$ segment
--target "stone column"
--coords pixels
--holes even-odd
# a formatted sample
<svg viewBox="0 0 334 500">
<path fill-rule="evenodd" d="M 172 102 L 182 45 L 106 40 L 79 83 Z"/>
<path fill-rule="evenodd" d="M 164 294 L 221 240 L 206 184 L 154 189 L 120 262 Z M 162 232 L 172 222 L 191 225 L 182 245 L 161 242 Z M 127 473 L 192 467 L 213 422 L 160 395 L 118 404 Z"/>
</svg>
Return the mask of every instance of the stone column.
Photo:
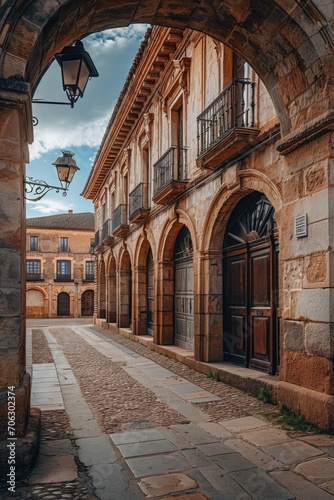
<svg viewBox="0 0 334 500">
<path fill-rule="evenodd" d="M 286 160 L 283 188 L 282 229 L 280 247 L 280 255 L 282 274 L 282 342 L 280 377 L 279 403 L 283 402 L 295 411 L 300 412 L 309 420 L 323 427 L 334 428 L 334 338 L 333 334 L 334 318 L 334 261 L 333 257 L 334 239 L 334 190 L 333 186 L 334 158 L 334 138 L 330 130 L 332 126 L 330 119 L 324 122 L 320 120 L 316 123 L 322 133 L 315 138 L 308 135 L 313 131 L 305 126 L 305 134 L 296 144 L 286 141 L 281 143 Z M 303 215 L 307 215 L 307 236 L 298 238 L 295 234 L 295 218 Z"/>
<path fill-rule="evenodd" d="M 199 275 L 199 319 L 200 327 L 194 330 L 199 333 L 200 337 L 195 344 L 196 348 L 195 355 L 195 359 L 207 362 L 221 361 L 223 357 L 223 320 L 222 297 L 223 276 L 222 275 L 222 251 L 212 251 L 201 254 L 201 271 Z"/>
<path fill-rule="evenodd" d="M 34 413 L 35 417 L 30 419 L 30 376 L 26 373 L 25 354 L 25 265 L 26 250 L 24 185 L 25 163 L 28 159 L 27 143 L 32 141 L 32 130 L 31 103 L 27 85 L 13 80 L 0 80 L 0 203 L 0 373 L 0 474 L 4 480 L 9 471 L 8 458 L 8 401 L 8 386 L 15 395 L 15 426 L 16 470 L 16 478 L 23 474 L 30 466 L 38 450 L 38 441 L 36 432 L 32 434 L 28 425 L 33 423 L 36 430 L 39 426 L 39 413 Z"/>
<path fill-rule="evenodd" d="M 155 324 L 154 341 L 156 344 L 167 345 L 172 345 L 174 341 L 174 261 L 166 260 L 157 262 L 157 281 L 155 278 L 155 286 L 154 315 L 156 319 Z"/>
</svg>

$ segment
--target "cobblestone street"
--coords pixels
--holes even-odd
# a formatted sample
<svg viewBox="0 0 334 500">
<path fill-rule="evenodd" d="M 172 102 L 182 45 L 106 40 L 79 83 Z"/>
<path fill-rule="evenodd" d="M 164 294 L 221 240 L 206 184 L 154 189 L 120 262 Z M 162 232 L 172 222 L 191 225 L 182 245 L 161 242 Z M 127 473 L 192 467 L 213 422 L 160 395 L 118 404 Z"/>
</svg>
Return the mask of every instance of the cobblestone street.
<svg viewBox="0 0 334 500">
<path fill-rule="evenodd" d="M 27 330 L 27 366 L 32 372 L 32 406 L 40 407 L 42 412 L 42 432 L 40 454 L 33 470 L 27 479 L 17 482 L 16 493 L 8 492 L 6 488 L 0 489 L 0 499 L 75 499 L 130 500 L 148 498 L 195 500 L 216 499 L 277 499 L 326 500 L 334 497 L 334 437 L 324 434 L 304 434 L 285 430 L 270 423 L 265 414 L 276 412 L 277 408 L 155 352 L 140 344 L 80 320 L 31 322 Z"/>
</svg>

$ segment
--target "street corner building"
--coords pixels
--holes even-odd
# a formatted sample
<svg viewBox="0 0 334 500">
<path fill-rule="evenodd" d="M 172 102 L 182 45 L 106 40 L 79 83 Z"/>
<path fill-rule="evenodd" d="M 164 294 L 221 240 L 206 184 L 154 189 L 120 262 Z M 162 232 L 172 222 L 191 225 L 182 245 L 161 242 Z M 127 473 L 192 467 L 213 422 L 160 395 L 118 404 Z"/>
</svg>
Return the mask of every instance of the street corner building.
<svg viewBox="0 0 334 500">
<path fill-rule="evenodd" d="M 273 399 L 324 428 L 333 430 L 334 400 L 333 360 L 334 348 L 334 210 L 333 195 L 334 121 L 333 98 L 334 51 L 333 2 L 326 0 L 302 2 L 295 0 L 232 1 L 191 0 L 187 2 L 63 0 L 2 1 L 0 9 L 0 284 L 0 471 L 7 471 L 8 386 L 16 396 L 16 466 L 22 475 L 30 468 L 38 449 L 39 413 L 30 406 L 30 381 L 25 362 L 26 268 L 25 164 L 29 162 L 28 145 L 33 142 L 32 96 L 55 54 L 91 33 L 141 22 L 151 25 L 126 81 L 82 194 L 95 203 L 96 260 L 97 266 L 96 323 L 123 334 L 140 338 L 156 349 L 169 349 L 194 367 L 219 370 L 221 378 L 254 392 L 254 386 L 263 382 L 272 388 Z M 42 300 L 52 315 L 56 299 L 53 293 Z M 60 293 L 67 293 L 64 283 L 56 282 Z M 65 275 L 69 269 L 66 263 L 59 268 Z M 76 308 L 70 297 L 70 316 Z M 32 275 L 38 267 L 28 268 Z"/>
<path fill-rule="evenodd" d="M 97 287 L 96 324 L 140 341 L 200 369 L 218 371 L 220 378 L 257 395 L 261 386 L 269 386 L 275 402 L 285 405 L 326 429 L 332 427 L 333 411 L 332 321 L 333 299 L 331 287 L 331 215 L 329 211 L 331 137 L 320 136 L 311 141 L 302 137 L 283 141 L 280 122 L 271 97 L 260 77 L 242 57 L 207 35 L 189 30 L 156 27 L 149 29 L 131 69 L 108 126 L 83 194 L 94 202 L 96 222 Z M 237 363 L 245 369 L 232 370 Z M 253 383 L 249 383 L 250 373 L 252 369 Z"/>
<path fill-rule="evenodd" d="M 27 318 L 52 317 L 72 317 L 93 316 L 94 310 L 94 281 L 95 257 L 93 253 L 94 247 L 94 213 L 74 213 L 70 210 L 68 213 L 27 219 L 27 240 L 26 279 L 27 283 L 26 292 L 26 312 Z"/>
</svg>

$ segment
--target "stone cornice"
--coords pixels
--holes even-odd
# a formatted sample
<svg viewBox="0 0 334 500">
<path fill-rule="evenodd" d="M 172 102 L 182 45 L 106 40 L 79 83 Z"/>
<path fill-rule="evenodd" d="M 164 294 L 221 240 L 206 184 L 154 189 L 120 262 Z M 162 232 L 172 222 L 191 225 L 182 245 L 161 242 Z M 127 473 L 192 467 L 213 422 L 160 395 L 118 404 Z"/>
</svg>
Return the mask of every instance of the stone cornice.
<svg viewBox="0 0 334 500">
<path fill-rule="evenodd" d="M 283 155 L 290 153 L 292 151 L 326 133 L 334 130 L 334 111 L 331 110 L 310 121 L 296 130 L 286 135 L 277 142 L 276 149 Z"/>
</svg>

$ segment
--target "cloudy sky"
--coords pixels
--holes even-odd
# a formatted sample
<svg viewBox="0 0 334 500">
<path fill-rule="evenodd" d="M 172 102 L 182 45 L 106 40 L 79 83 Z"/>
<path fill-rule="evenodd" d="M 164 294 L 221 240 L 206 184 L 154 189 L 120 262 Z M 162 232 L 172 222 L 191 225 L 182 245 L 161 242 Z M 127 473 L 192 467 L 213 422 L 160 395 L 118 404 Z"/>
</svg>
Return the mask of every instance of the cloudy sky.
<svg viewBox="0 0 334 500">
<path fill-rule="evenodd" d="M 84 186 L 115 104 L 124 84 L 127 75 L 147 28 L 143 25 L 133 25 L 127 28 L 118 28 L 91 35 L 83 40 L 85 49 L 90 55 L 99 73 L 99 77 L 91 79 L 88 83 L 83 98 L 78 100 L 73 109 L 69 106 L 38 104 L 33 104 L 33 113 L 39 122 L 34 128 L 34 142 L 30 147 L 30 162 L 26 167 L 26 175 L 37 179 L 42 179 L 53 185 L 58 185 L 56 170 L 52 163 L 62 154 L 60 150 L 65 149 L 75 152 L 74 158 L 81 170 L 76 173 L 66 198 L 53 190 L 38 202 L 27 201 L 27 217 L 37 217 L 66 212 L 70 209 L 76 212 L 93 211 L 93 203 L 80 195 Z M 34 95 L 34 99 L 39 99 L 66 102 L 67 98 L 62 88 L 60 66 L 55 61 L 43 77 Z"/>
</svg>

